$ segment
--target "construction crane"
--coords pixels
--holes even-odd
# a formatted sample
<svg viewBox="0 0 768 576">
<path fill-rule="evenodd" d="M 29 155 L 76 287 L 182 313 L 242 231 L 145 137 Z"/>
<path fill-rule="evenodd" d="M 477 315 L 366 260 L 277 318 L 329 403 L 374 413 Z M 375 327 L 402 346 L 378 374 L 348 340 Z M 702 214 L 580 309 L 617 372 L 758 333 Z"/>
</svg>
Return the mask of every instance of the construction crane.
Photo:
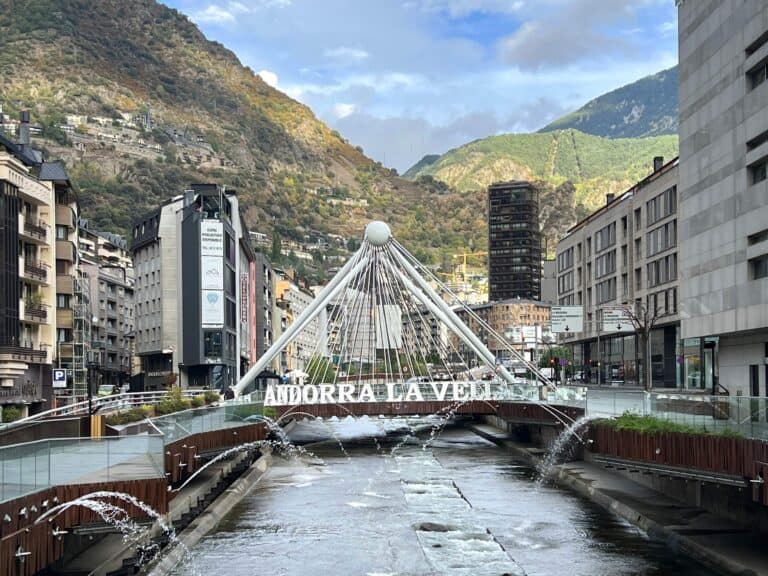
<svg viewBox="0 0 768 576">
<path fill-rule="evenodd" d="M 481 252 L 465 252 L 457 254 L 452 255 L 454 259 L 458 258 L 462 258 L 461 271 L 461 277 L 462 281 L 466 281 L 467 277 L 467 258 L 477 256 L 487 256 L 488 254 L 486 250 Z"/>
</svg>

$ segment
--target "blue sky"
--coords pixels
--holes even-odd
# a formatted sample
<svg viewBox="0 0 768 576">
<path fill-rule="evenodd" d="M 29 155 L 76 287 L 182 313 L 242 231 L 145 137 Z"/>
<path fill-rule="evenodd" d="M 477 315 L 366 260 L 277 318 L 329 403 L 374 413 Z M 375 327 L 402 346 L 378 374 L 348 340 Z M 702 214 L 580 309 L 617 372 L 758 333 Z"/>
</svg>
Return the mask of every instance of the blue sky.
<svg viewBox="0 0 768 576">
<path fill-rule="evenodd" d="M 167 0 L 167 4 L 187 14 L 209 38 L 220 42 L 236 53 L 241 61 L 283 92 L 311 107 L 318 116 L 375 159 L 403 171 L 427 153 L 440 153 L 469 141 L 496 133 L 533 131 L 596 96 L 677 63 L 676 10 L 673 0 Z"/>
</svg>

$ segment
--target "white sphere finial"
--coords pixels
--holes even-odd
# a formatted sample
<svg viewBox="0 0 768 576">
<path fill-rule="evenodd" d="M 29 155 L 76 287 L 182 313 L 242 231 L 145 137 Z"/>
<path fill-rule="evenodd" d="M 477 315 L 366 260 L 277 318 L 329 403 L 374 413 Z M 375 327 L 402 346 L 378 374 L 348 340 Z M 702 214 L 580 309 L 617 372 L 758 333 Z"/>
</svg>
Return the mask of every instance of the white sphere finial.
<svg viewBox="0 0 768 576">
<path fill-rule="evenodd" d="M 374 246 L 383 246 L 391 239 L 391 229 L 384 221 L 372 221 L 366 226 L 364 236 L 367 241 Z"/>
</svg>

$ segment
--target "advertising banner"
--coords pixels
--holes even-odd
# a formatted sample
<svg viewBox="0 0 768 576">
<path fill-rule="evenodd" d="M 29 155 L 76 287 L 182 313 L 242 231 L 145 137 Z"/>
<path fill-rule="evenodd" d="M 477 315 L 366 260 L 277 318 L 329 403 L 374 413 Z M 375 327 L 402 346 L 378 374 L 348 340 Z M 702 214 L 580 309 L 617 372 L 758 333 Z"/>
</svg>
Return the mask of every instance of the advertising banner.
<svg viewBox="0 0 768 576">
<path fill-rule="evenodd" d="M 216 221 L 209 221 L 203 220 L 201 223 L 201 234 L 200 238 L 201 246 L 201 257 L 210 256 L 214 256 L 223 257 L 224 253 L 224 236 L 223 223 Z"/>
<path fill-rule="evenodd" d="M 224 292 L 221 290 L 202 290 L 201 304 L 202 308 L 201 315 L 201 322 L 203 326 L 210 327 L 219 327 L 224 325 Z"/>
<path fill-rule="evenodd" d="M 223 269 L 223 260 L 221 257 L 201 256 L 201 288 L 204 290 L 223 290 L 224 286 L 223 279 L 224 270 Z"/>
</svg>

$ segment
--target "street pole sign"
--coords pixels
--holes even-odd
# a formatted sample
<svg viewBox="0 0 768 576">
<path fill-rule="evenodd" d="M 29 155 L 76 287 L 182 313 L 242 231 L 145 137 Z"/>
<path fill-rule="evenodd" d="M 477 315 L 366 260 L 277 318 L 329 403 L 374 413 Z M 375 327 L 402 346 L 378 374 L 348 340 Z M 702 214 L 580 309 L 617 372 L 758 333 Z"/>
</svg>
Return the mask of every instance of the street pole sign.
<svg viewBox="0 0 768 576">
<path fill-rule="evenodd" d="M 602 314 L 602 328 L 603 332 L 633 332 L 634 328 L 632 323 L 625 310 L 620 307 L 611 307 L 607 308 L 604 308 Z"/>
<path fill-rule="evenodd" d="M 550 313 L 551 333 L 564 333 L 583 332 L 583 306 L 553 306 Z"/>
<path fill-rule="evenodd" d="M 52 388 L 67 388 L 67 369 L 52 369 Z"/>
</svg>

